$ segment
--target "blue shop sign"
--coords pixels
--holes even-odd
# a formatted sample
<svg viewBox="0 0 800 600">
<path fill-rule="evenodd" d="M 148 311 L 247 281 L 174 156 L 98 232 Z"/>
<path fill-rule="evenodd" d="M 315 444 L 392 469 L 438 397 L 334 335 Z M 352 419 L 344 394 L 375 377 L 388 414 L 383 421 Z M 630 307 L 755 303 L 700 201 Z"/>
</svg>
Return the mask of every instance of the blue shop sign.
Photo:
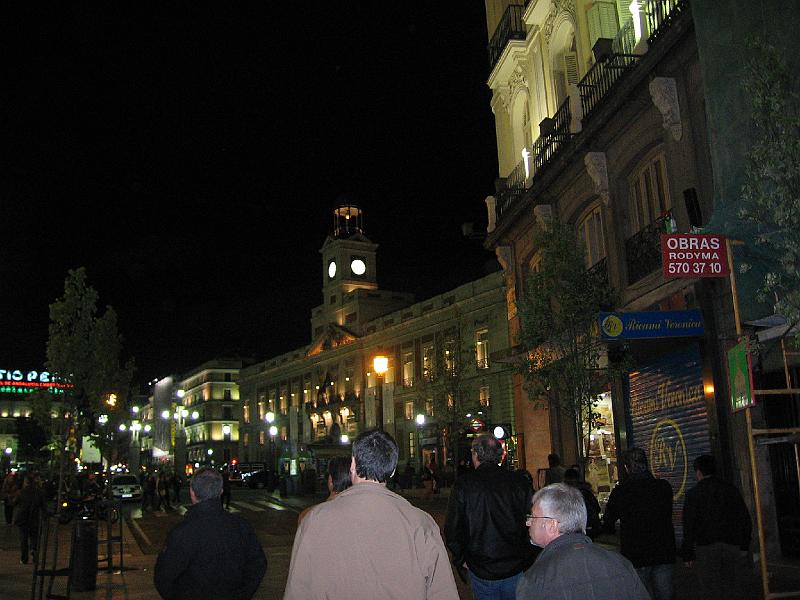
<svg viewBox="0 0 800 600">
<path fill-rule="evenodd" d="M 600 313 L 598 317 L 599 326 L 602 338 L 608 340 L 700 336 L 704 334 L 703 318 L 700 311 L 696 309 L 679 311 L 624 312 Z"/>
</svg>

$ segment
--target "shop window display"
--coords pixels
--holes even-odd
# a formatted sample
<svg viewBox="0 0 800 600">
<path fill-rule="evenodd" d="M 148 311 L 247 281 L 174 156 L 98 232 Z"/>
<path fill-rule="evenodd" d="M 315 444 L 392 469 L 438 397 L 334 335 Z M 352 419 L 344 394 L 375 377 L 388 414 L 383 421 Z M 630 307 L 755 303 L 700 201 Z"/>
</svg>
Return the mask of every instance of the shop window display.
<svg viewBox="0 0 800 600">
<path fill-rule="evenodd" d="M 598 396 L 597 403 L 594 409 L 594 418 L 590 427 L 585 428 L 589 433 L 584 447 L 588 448 L 587 458 L 586 481 L 590 483 L 601 505 L 604 506 L 612 488 L 619 478 L 617 463 L 617 452 L 614 433 L 614 429 L 611 394 L 607 391 Z"/>
</svg>

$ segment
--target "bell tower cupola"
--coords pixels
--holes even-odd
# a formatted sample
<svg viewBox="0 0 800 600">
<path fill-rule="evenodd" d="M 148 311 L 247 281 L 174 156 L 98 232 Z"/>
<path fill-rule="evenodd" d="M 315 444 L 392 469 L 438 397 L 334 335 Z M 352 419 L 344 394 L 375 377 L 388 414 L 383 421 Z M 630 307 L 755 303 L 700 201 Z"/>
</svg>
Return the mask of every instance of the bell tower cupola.
<svg viewBox="0 0 800 600">
<path fill-rule="evenodd" d="M 377 290 L 376 264 L 375 260 L 377 245 L 372 243 L 363 233 L 363 212 L 359 207 L 349 204 L 338 206 L 333 212 L 333 229 L 320 250 L 322 261 L 323 296 L 327 304 L 332 304 L 334 295 L 341 301 L 343 296 L 357 289 Z"/>
</svg>

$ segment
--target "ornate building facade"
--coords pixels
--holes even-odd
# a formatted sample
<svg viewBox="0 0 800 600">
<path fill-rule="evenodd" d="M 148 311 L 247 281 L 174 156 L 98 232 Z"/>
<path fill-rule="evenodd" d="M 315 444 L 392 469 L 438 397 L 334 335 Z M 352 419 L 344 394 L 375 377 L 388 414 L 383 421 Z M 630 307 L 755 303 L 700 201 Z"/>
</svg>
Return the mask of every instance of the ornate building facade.
<svg viewBox="0 0 800 600">
<path fill-rule="evenodd" d="M 507 426 L 510 445 L 514 445 L 511 376 L 509 364 L 493 361 L 492 356 L 508 350 L 509 341 L 505 315 L 505 288 L 499 271 L 419 303 L 409 294 L 382 290 L 378 287 L 375 260 L 376 246 L 365 236 L 361 226 L 362 211 L 353 205 L 335 209 L 333 230 L 320 249 L 323 303 L 311 311 L 311 343 L 242 369 L 239 384 L 242 401 L 239 456 L 243 463 L 283 464 L 288 460 L 349 453 L 349 441 L 364 429 L 380 425 L 398 440 L 401 461 L 416 466 L 434 461 L 441 469 L 452 465 L 457 437 L 498 424 Z M 375 372 L 374 357 L 385 356 L 389 365 L 384 375 Z"/>
</svg>

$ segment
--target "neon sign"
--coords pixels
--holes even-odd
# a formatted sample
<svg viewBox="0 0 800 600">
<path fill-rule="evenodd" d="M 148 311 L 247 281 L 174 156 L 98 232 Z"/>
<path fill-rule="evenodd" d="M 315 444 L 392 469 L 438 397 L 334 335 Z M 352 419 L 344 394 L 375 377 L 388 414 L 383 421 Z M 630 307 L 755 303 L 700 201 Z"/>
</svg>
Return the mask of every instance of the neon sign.
<svg viewBox="0 0 800 600">
<path fill-rule="evenodd" d="M 63 394 L 65 389 L 73 387 L 72 384 L 64 383 L 60 382 L 47 371 L 28 371 L 0 369 L 0 393 L 23 394 L 27 394 L 44 389 L 53 394 Z"/>
</svg>

